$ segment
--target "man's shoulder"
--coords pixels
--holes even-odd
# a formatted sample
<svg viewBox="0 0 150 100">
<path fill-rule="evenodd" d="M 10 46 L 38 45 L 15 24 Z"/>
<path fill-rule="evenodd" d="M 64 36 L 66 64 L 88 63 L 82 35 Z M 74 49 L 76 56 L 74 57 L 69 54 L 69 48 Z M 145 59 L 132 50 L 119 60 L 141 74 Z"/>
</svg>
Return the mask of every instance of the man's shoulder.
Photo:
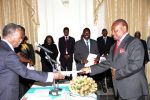
<svg viewBox="0 0 150 100">
<path fill-rule="evenodd" d="M 146 43 L 146 41 L 142 39 L 141 40 L 145 45 Z"/>
<path fill-rule="evenodd" d="M 75 38 L 70 36 L 69 37 L 70 39 L 75 41 Z"/>
<path fill-rule="evenodd" d="M 85 41 L 82 39 L 78 40 L 75 42 L 75 45 L 83 45 L 81 44 Z"/>
<path fill-rule="evenodd" d="M 65 37 L 63 36 L 58 39 L 60 40 L 64 38 Z"/>
<path fill-rule="evenodd" d="M 100 36 L 96 39 L 98 40 L 103 39 L 103 36 Z"/>
<path fill-rule="evenodd" d="M 92 39 L 90 39 L 90 42 L 96 42 L 96 40 Z"/>
<path fill-rule="evenodd" d="M 80 43 L 85 40 L 79 39 L 81 40 L 77 40 L 76 43 Z"/>
</svg>

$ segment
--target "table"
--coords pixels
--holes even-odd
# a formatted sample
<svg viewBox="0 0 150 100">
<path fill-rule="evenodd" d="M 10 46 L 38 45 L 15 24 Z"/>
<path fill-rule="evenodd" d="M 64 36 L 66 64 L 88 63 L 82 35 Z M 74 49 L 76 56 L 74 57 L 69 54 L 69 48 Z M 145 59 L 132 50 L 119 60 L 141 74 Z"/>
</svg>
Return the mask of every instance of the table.
<svg viewBox="0 0 150 100">
<path fill-rule="evenodd" d="M 21 100 L 97 100 L 97 98 L 96 94 L 90 94 L 92 95 L 82 97 L 77 94 L 73 93 L 72 94 L 69 90 L 69 84 L 60 84 L 59 86 L 62 90 L 58 92 L 58 96 L 53 96 L 55 95 L 49 94 L 50 89 L 51 90 L 55 88 L 52 86 L 45 86 L 37 85 L 33 85 L 22 98 Z"/>
</svg>

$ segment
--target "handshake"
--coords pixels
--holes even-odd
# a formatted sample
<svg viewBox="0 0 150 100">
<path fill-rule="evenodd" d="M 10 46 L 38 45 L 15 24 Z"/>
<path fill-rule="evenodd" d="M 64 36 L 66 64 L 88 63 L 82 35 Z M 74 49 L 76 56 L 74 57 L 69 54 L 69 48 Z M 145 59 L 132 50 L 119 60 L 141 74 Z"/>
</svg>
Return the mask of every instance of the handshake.
<svg viewBox="0 0 150 100">
<path fill-rule="evenodd" d="M 57 75 L 55 72 L 56 76 L 54 74 L 55 77 L 53 78 L 58 79 L 65 79 L 63 78 L 67 75 L 80 73 L 81 74 L 85 74 L 92 73 L 91 70 L 91 68 L 89 67 L 84 67 L 79 71 L 63 71 L 57 72 Z M 112 67 L 110 68 L 111 70 L 112 78 L 115 79 L 116 77 L 116 69 Z"/>
<path fill-rule="evenodd" d="M 82 73 L 81 69 L 80 71 L 63 71 L 53 72 L 53 79 L 57 80 L 62 79 L 66 78 L 65 77 L 65 76 L 73 74 Z"/>
</svg>

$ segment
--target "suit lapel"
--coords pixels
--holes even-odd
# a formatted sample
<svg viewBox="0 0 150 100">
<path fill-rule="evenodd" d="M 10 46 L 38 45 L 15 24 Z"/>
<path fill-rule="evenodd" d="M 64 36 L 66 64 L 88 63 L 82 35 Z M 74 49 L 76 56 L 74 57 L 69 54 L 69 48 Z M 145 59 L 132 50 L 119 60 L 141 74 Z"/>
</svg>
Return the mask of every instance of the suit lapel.
<svg viewBox="0 0 150 100">
<path fill-rule="evenodd" d="M 116 42 L 113 50 L 113 52 L 114 59 L 117 59 L 120 52 L 120 49 L 125 47 L 125 46 L 129 40 L 130 36 L 129 33 L 122 41 L 120 44 L 116 53 L 116 55 L 114 55 L 114 51 L 116 44 Z"/>
<path fill-rule="evenodd" d="M 81 40 L 82 45 L 84 48 L 85 52 L 89 52 L 88 51 L 87 47 L 84 41 L 84 39 Z"/>
</svg>

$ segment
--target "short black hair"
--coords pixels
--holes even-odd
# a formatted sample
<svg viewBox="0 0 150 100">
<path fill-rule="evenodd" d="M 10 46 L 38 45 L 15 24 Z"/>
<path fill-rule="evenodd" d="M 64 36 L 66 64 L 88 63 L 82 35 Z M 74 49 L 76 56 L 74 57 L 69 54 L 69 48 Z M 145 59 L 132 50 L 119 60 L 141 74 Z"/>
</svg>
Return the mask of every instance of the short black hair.
<svg viewBox="0 0 150 100">
<path fill-rule="evenodd" d="M 16 29 L 20 29 L 22 28 L 18 25 L 13 23 L 8 23 L 10 24 L 5 25 L 2 32 L 2 36 L 5 37 L 9 35 L 9 34 L 13 34 L 16 30 Z"/>
<path fill-rule="evenodd" d="M 67 30 L 69 31 L 69 28 L 67 27 L 66 26 L 63 30 L 64 33 L 66 29 Z"/>
<path fill-rule="evenodd" d="M 86 32 L 84 31 L 88 31 L 90 34 L 90 29 L 88 28 L 84 28 L 83 33 L 82 34 Z"/>
<path fill-rule="evenodd" d="M 112 30 L 113 30 L 115 26 L 121 23 L 122 25 L 126 27 L 127 31 L 128 29 L 128 22 L 127 24 L 126 20 L 122 19 L 117 19 L 117 20 L 113 22 L 111 29 Z"/>
</svg>

